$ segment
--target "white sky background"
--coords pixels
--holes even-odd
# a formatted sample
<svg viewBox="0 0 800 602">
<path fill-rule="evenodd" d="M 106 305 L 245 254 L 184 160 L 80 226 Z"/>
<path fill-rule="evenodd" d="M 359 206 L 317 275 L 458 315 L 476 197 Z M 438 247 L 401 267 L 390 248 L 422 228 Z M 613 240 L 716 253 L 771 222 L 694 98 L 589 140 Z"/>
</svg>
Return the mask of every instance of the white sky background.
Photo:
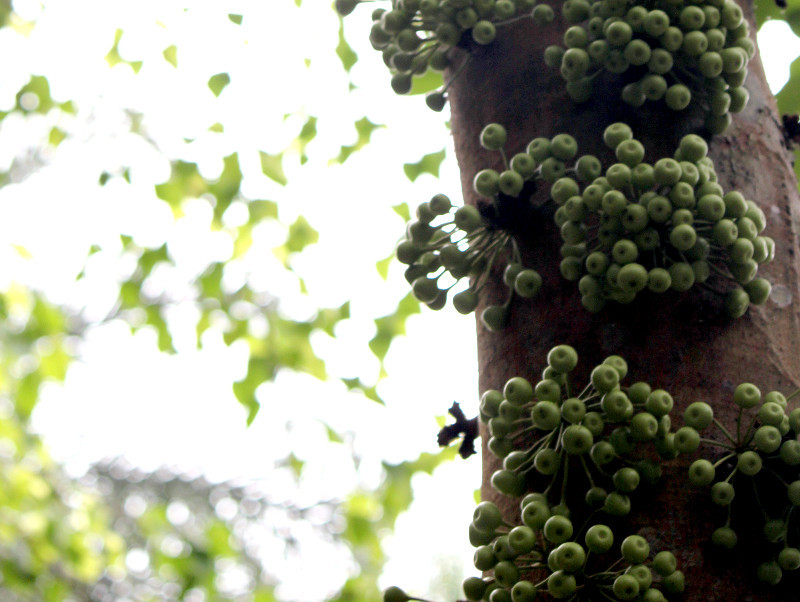
<svg viewBox="0 0 800 602">
<path fill-rule="evenodd" d="M 388 71 L 366 41 L 371 4 L 356 11 L 345 22 L 360 59 L 351 75 L 358 89 L 351 93 L 333 50 L 337 42 L 337 19 L 311 0 L 298 10 L 290 0 L 262 2 L 196 2 L 186 15 L 179 3 L 150 0 L 133 3 L 65 0 L 48 2 L 42 12 L 37 2 L 14 2 L 19 13 L 39 20 L 27 41 L 7 29 L 0 31 L 0 53 L 16 58 L 0 67 L 0 109 L 8 108 L 30 72 L 47 75 L 55 100 L 75 99 L 82 112 L 69 127 L 78 129 L 35 174 L 0 191 L 0 288 L 16 280 L 46 289 L 53 301 L 84 307 L 87 318 L 100 318 L 113 301 L 110 284 L 132 266 L 118 261 L 119 233 L 131 234 L 142 246 L 158 246 L 166 240 L 179 265 L 178 273 L 165 275 L 165 282 L 190 278 L 199 260 L 227 258 L 231 237 L 208 231 L 209 207 L 203 200 L 186 204 L 188 218 L 177 225 L 152 188 L 169 176 L 167 161 L 127 132 L 118 107 L 132 107 L 145 114 L 145 125 L 167 154 L 197 162 L 208 177 L 220 172 L 222 156 L 238 149 L 247 197 L 277 200 L 284 224 L 303 214 L 320 233 L 320 241 L 292 262 L 308 283 L 311 299 L 305 301 L 269 251 L 284 235 L 273 227 L 262 228 L 258 243 L 264 250 L 255 266 L 291 316 L 305 318 L 312 306 L 336 306 L 349 299 L 353 318 L 339 325 L 335 341 L 322 334 L 313 340 L 333 376 L 374 377 L 377 365 L 367 347 L 374 318 L 389 312 L 407 289 L 400 266 L 394 264 L 388 284 L 379 278 L 373 264 L 390 253 L 404 226 L 388 207 L 404 200 L 412 207 L 440 191 L 459 199 L 459 177 L 451 152 L 438 181 L 426 175 L 411 186 L 401 166 L 450 143 L 443 116 L 427 110 L 421 97 L 398 98 L 389 90 Z M 179 337 L 180 354 L 171 357 L 159 354 L 151 331 L 131 336 L 125 324 L 113 323 L 92 330 L 63 387 L 50 386 L 35 412 L 34 423 L 54 452 L 76 474 L 103 457 L 122 455 L 148 471 L 166 464 L 187 471 L 202 471 L 212 480 L 239 478 L 258 480 L 276 497 L 290 496 L 302 503 L 345 495 L 357 484 L 376 484 L 380 458 L 395 462 L 435 449 L 436 416 L 457 399 L 471 416 L 478 406 L 473 318 L 457 315 L 449 309 L 410 318 L 407 338 L 396 342 L 386 361 L 389 377 L 380 386 L 386 409 L 345 391 L 343 386 L 285 372 L 261 392 L 262 410 L 250 429 L 229 385 L 244 374 L 245 356 L 240 348 L 227 348 L 219 335 L 207 334 L 200 352 Z M 432 577 L 430 557 L 455 555 L 472 575 L 467 527 L 480 477 L 478 461 L 452 463 L 416 482 L 417 501 L 390 538 L 386 581 L 424 594 Z M 347 561 L 324 547 L 291 566 L 272 556 L 270 567 L 286 576 L 278 595 L 291 599 L 323 599 L 342 582 Z M 289 184 L 284 190 L 261 175 L 257 151 L 278 152 L 295 136 L 305 114 L 318 116 L 319 136 L 308 148 L 310 162 L 302 168 L 294 155 L 284 162 Z M 758 42 L 771 86 L 777 91 L 788 77 L 788 66 L 800 50 L 800 41 L 779 23 L 765 25 Z M 24 140 L 45 135 L 52 124 L 9 116 L 0 127 L 0 166 L 7 169 Z M 388 128 L 377 131 L 367 150 L 353 155 L 344 166 L 327 167 L 340 145 L 354 142 L 353 122 L 365 115 Z M 353 474 L 347 448 L 327 445 L 323 428 L 316 418 L 353 433 L 352 446 L 364 460 L 359 474 Z M 118 26 L 125 31 L 119 50 L 125 59 L 145 61 L 138 76 L 123 64 L 110 71 L 104 60 Z M 298 490 L 287 473 L 271 469 L 290 449 L 308 464 Z M 132 185 L 112 180 L 104 189 L 96 186 L 100 171 L 130 164 Z M 216 99 L 205 86 L 209 76 L 222 71 L 231 73 L 232 84 Z M 90 259 L 84 284 L 74 284 L 92 242 L 103 248 Z M 160 55 L 171 43 L 178 46 L 178 71 Z M 216 120 L 225 124 L 224 136 L 205 133 Z M 228 12 L 246 13 L 241 27 L 227 21 Z M 26 261 L 8 245 L 24 246 L 34 257 Z M 181 138 L 197 139 L 187 149 Z"/>
</svg>

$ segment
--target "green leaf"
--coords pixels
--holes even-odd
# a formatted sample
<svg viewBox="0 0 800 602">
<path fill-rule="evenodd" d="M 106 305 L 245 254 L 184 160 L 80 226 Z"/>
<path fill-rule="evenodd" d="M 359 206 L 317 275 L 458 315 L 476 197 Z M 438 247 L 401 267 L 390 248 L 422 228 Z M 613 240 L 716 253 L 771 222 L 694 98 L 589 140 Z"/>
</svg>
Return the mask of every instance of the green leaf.
<svg viewBox="0 0 800 602">
<path fill-rule="evenodd" d="M 228 16 L 229 20 L 233 23 L 240 26 L 243 20 L 243 15 L 239 14 L 229 13 Z"/>
<path fill-rule="evenodd" d="M 267 365 L 263 358 L 255 357 L 251 357 L 248 363 L 248 372 L 244 379 L 233 384 L 233 390 L 237 400 L 248 410 L 247 423 L 248 427 L 257 415 L 260 405 L 256 398 L 255 393 L 258 387 L 264 382 L 273 377 L 272 367 Z"/>
<path fill-rule="evenodd" d="M 327 423 L 320 421 L 320 423 L 324 426 L 327 435 L 328 441 L 332 443 L 336 443 L 340 444 L 344 442 L 344 438 L 329 425 Z"/>
<path fill-rule="evenodd" d="M 413 500 L 413 489 L 411 485 L 411 481 L 414 475 L 420 472 L 432 474 L 435 469 L 444 462 L 453 460 L 458 452 L 456 446 L 452 446 L 434 454 L 423 452 L 416 460 L 403 462 L 394 465 L 383 462 L 383 467 L 387 475 L 383 488 L 383 496 L 382 494 L 384 520 L 390 523 L 386 526 L 393 526 L 395 521 L 399 514 L 407 510 Z"/>
<path fill-rule="evenodd" d="M 216 122 L 208 128 L 209 131 L 217 133 L 223 133 L 224 131 L 224 127 L 222 123 Z"/>
<path fill-rule="evenodd" d="M 260 158 L 262 170 L 265 175 L 280 185 L 285 186 L 288 182 L 284 172 L 282 163 L 283 159 L 283 153 L 273 155 L 260 151 Z"/>
<path fill-rule="evenodd" d="M 175 353 L 172 338 L 165 321 L 161 314 L 161 308 L 156 305 L 149 305 L 145 307 L 147 319 L 147 323 L 155 328 L 157 335 L 157 342 L 159 350 L 166 353 Z"/>
<path fill-rule="evenodd" d="M 197 163 L 190 163 L 179 160 L 173 162 L 170 179 L 166 182 L 155 186 L 156 195 L 163 200 L 167 201 L 172 207 L 177 207 L 184 198 L 191 197 L 198 197 L 207 191 L 207 181 L 198 173 Z"/>
<path fill-rule="evenodd" d="M 788 5 L 784 12 L 783 18 L 789 25 L 795 35 L 800 37 L 800 0 L 795 0 L 787 3 Z"/>
<path fill-rule="evenodd" d="M 341 321 L 350 318 L 350 304 L 348 300 L 340 306 L 335 308 L 324 308 L 319 310 L 313 321 L 314 328 L 322 330 L 330 336 L 334 338 L 334 327 Z"/>
<path fill-rule="evenodd" d="M 138 262 L 138 265 L 142 272 L 143 278 L 152 272 L 153 267 L 159 263 L 169 261 L 167 246 L 166 243 L 157 248 L 145 250 L 141 255 Z"/>
<path fill-rule="evenodd" d="M 234 318 L 231 322 L 232 326 L 227 329 L 223 334 L 223 339 L 226 345 L 230 346 L 235 341 L 243 338 L 247 335 L 248 329 L 248 320 L 246 319 L 238 320 Z"/>
<path fill-rule="evenodd" d="M 354 65 L 358 61 L 358 56 L 346 40 L 344 34 L 344 28 L 342 16 L 339 17 L 338 44 L 335 51 L 341 62 L 346 72 L 349 72 Z"/>
<path fill-rule="evenodd" d="M 307 145 L 317 136 L 317 118 L 313 116 L 310 116 L 303 125 L 300 132 L 295 140 L 295 144 L 299 152 L 301 165 L 305 164 L 307 162 L 308 158 L 305 152 Z"/>
<path fill-rule="evenodd" d="M 792 62 L 790 69 L 790 78 L 783 88 L 779 91 L 776 97 L 778 108 L 781 114 L 796 114 L 800 113 L 800 56 Z"/>
<path fill-rule="evenodd" d="M 23 246 L 18 244 L 12 243 L 10 246 L 14 249 L 19 256 L 24 259 L 31 259 L 33 256 L 28 249 Z"/>
<path fill-rule="evenodd" d="M 291 469 L 295 476 L 299 478 L 301 476 L 305 463 L 292 452 L 291 451 L 286 459 L 287 466 Z"/>
<path fill-rule="evenodd" d="M 19 110 L 25 113 L 35 112 L 43 114 L 47 113 L 53 106 L 53 102 L 50 91 L 49 81 L 45 77 L 37 75 L 32 75 L 28 83 L 23 86 L 18 92 L 16 96 L 16 105 Z"/>
<path fill-rule="evenodd" d="M 45 300 L 37 296 L 32 309 L 31 316 L 36 327 L 35 332 L 37 336 L 56 336 L 64 333 L 67 325 L 65 316 L 60 308 L 45 301 Z"/>
<path fill-rule="evenodd" d="M 339 155 L 330 162 L 341 164 L 345 162 L 350 155 L 366 146 L 369 142 L 374 131 L 385 126 L 381 124 L 376 124 L 370 121 L 366 116 L 354 123 L 358 136 L 357 140 L 355 144 L 341 147 Z"/>
<path fill-rule="evenodd" d="M 430 69 L 423 74 L 413 77 L 411 89 L 408 94 L 413 95 L 425 94 L 434 90 L 438 89 L 443 86 L 443 78 L 441 72 Z"/>
<path fill-rule="evenodd" d="M 2 0 L 0 3 L 0 28 L 6 26 L 8 18 L 12 12 L 11 5 L 11 0 Z"/>
<path fill-rule="evenodd" d="M 14 405 L 17 415 L 25 421 L 29 418 L 38 400 L 39 394 L 39 388 L 41 384 L 41 374 L 37 371 L 33 371 L 28 373 L 19 381 L 14 399 Z"/>
<path fill-rule="evenodd" d="M 177 68 L 177 46 L 173 44 L 166 48 L 163 52 L 164 59 L 174 67 Z"/>
<path fill-rule="evenodd" d="M 363 383 L 360 378 L 356 377 L 357 378 L 342 378 L 340 379 L 350 391 L 360 391 L 365 397 L 382 405 L 386 405 L 384 401 L 378 394 L 376 385 L 368 386 Z"/>
<path fill-rule="evenodd" d="M 392 206 L 392 209 L 406 222 L 411 220 L 410 214 L 410 210 L 408 205 L 406 202 L 402 202 L 402 203 Z"/>
<path fill-rule="evenodd" d="M 763 24 L 768 20 L 783 20 L 787 22 L 795 34 L 800 36 L 800 0 L 786 0 L 786 8 L 779 8 L 774 0 L 757 0 L 755 3 L 755 16 L 757 29 L 760 29 Z"/>
<path fill-rule="evenodd" d="M 67 370 L 72 360 L 72 356 L 67 352 L 63 345 L 59 343 L 46 352 L 39 355 L 39 360 L 40 366 L 39 371 L 44 378 L 60 381 L 64 380 L 66 376 Z"/>
<path fill-rule="evenodd" d="M 255 200 L 248 203 L 249 221 L 254 224 L 266 219 L 276 219 L 278 216 L 278 206 L 274 201 L 266 200 Z"/>
<path fill-rule="evenodd" d="M 222 297 L 222 288 L 221 284 L 224 271 L 224 264 L 220 262 L 215 262 L 209 266 L 203 274 L 198 279 L 203 297 L 211 299 L 215 298 L 218 299 Z"/>
<path fill-rule="evenodd" d="M 229 528 L 220 520 L 214 520 L 207 526 L 205 535 L 208 546 L 208 552 L 213 556 L 230 557 L 235 555 L 231 546 L 231 533 Z"/>
<path fill-rule="evenodd" d="M 290 226 L 286 241 L 283 246 L 288 253 L 297 253 L 303 250 L 307 246 L 318 242 L 319 236 L 318 232 L 310 225 L 304 216 L 299 216 Z"/>
<path fill-rule="evenodd" d="M 424 155 L 417 163 L 408 163 L 404 164 L 403 169 L 405 174 L 412 183 L 422 174 L 427 173 L 432 175 L 438 178 L 440 166 L 445 157 L 445 150 L 443 149 L 440 151 Z"/>
<path fill-rule="evenodd" d="M 66 132 L 55 126 L 53 126 L 49 132 L 48 141 L 52 146 L 57 147 L 67 136 Z"/>
<path fill-rule="evenodd" d="M 216 199 L 216 203 L 214 209 L 214 216 L 218 223 L 222 216 L 238 193 L 240 189 L 242 178 L 242 173 L 237 152 L 223 158 L 223 170 L 218 179 L 207 188 Z"/>
<path fill-rule="evenodd" d="M 385 258 L 376 262 L 376 269 L 383 280 L 387 280 L 389 267 L 394 259 L 394 252 Z"/>
<path fill-rule="evenodd" d="M 231 80 L 229 74 L 226 72 L 222 72 L 214 75 L 209 78 L 207 85 L 214 95 L 218 97 L 226 86 L 230 83 Z"/>
<path fill-rule="evenodd" d="M 141 306 L 141 288 L 140 283 L 128 280 L 124 282 L 120 285 L 119 297 L 121 309 L 128 309 Z"/>
<path fill-rule="evenodd" d="M 269 328 L 266 339 L 250 339 L 251 352 L 246 376 L 232 386 L 238 400 L 248 411 L 248 426 L 258 413 L 260 405 L 256 398 L 256 391 L 261 384 L 273 380 L 280 370 L 286 368 L 299 372 L 304 372 L 322 380 L 326 378 L 325 364 L 315 353 L 310 342 L 310 334 L 319 327 L 315 322 L 299 322 L 280 317 L 273 309 L 266 314 Z M 229 345 L 235 340 L 246 336 L 247 328 L 247 320 L 240 320 L 235 333 L 225 333 L 224 340 Z M 349 315 L 349 308 L 346 304 L 333 310 L 332 313 L 341 316 Z"/>
<path fill-rule="evenodd" d="M 419 303 L 413 295 L 409 293 L 399 302 L 396 310 L 392 313 L 382 317 L 375 319 L 376 330 L 376 334 L 369 342 L 369 346 L 374 355 L 382 361 L 385 357 L 394 338 L 405 334 L 405 323 L 408 317 L 412 315 L 420 312 Z"/>
<path fill-rule="evenodd" d="M 774 0 L 757 0 L 755 3 L 755 17 L 757 29 L 760 29 L 765 22 L 770 19 L 782 19 L 782 11 L 776 4 Z"/>
<path fill-rule="evenodd" d="M 105 58 L 106 61 L 109 66 L 113 67 L 123 61 L 119 54 L 118 46 L 123 34 L 123 29 L 117 28 L 115 32 L 114 42 L 111 48 L 107 54 Z"/>
<path fill-rule="evenodd" d="M 134 73 L 138 73 L 144 63 L 141 61 L 129 61 L 121 57 L 119 50 L 119 43 L 123 35 L 123 30 L 118 28 L 115 32 L 114 42 L 111 49 L 110 49 L 105 58 L 107 63 L 111 68 L 121 63 L 128 64 L 133 69 Z"/>
</svg>

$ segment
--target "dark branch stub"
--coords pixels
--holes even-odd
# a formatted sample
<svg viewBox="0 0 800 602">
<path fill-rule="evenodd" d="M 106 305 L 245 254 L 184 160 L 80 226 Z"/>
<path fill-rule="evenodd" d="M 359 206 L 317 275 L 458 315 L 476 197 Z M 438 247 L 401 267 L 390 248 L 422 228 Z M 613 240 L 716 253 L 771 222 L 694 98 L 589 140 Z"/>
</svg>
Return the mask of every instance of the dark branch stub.
<svg viewBox="0 0 800 602">
<path fill-rule="evenodd" d="M 478 420 L 477 416 L 471 419 L 467 419 L 457 402 L 455 401 L 448 411 L 455 419 L 454 423 L 443 427 L 439 432 L 437 437 L 437 441 L 440 447 L 446 447 L 455 439 L 463 434 L 463 439 L 459 449 L 459 455 L 465 459 L 476 453 L 474 444 L 475 440 L 478 436 Z"/>
<path fill-rule="evenodd" d="M 782 116 L 783 126 L 783 132 L 787 147 L 791 149 L 800 146 L 800 120 L 798 115 L 789 115 L 787 114 Z"/>
</svg>

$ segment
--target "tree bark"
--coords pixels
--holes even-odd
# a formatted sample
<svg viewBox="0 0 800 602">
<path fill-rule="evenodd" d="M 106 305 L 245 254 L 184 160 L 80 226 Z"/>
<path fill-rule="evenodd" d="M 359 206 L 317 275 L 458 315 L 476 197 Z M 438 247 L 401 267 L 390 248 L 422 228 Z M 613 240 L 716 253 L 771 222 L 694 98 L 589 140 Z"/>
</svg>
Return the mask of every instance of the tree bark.
<svg viewBox="0 0 800 602">
<path fill-rule="evenodd" d="M 798 229 L 800 225 L 800 199 L 774 98 L 769 91 L 758 54 L 749 64 L 748 88 L 751 97 L 745 112 L 733 116 L 733 123 L 725 135 L 713 137 L 708 144 L 723 189 L 740 191 L 763 209 L 769 221 L 765 233 L 776 241 L 776 259 L 758 271 L 773 283 L 772 297 L 763 307 L 751 307 L 742 319 L 728 320 L 717 298 L 693 289 L 686 293 L 643 294 L 628 306 L 610 303 L 596 315 L 582 309 L 576 283 L 565 281 L 559 274 L 561 236 L 548 214 L 540 216 L 519 242 L 525 265 L 540 271 L 545 282 L 541 294 L 530 300 L 515 298 L 508 328 L 500 333 L 488 332 L 478 320 L 478 346 L 481 390 L 502 388 L 506 380 L 520 374 L 535 383 L 546 364 L 546 353 L 553 345 L 565 343 L 577 348 L 581 360 L 573 378 L 582 387 L 592 367 L 611 354 L 623 355 L 630 367 L 626 382 L 644 380 L 674 396 L 673 424 L 681 426 L 682 411 L 691 401 L 707 401 L 725 425 L 736 419 L 731 395 L 739 382 L 753 382 L 764 392 L 777 389 L 787 394 L 800 387 L 800 316 L 793 301 L 798 289 Z M 614 121 L 626 121 L 647 150 L 646 161 L 671 156 L 684 133 L 702 133 L 702 114 L 672 111 L 657 102 L 635 110 L 619 100 L 620 85 L 607 74 L 588 103 L 577 105 L 568 98 L 560 75 L 543 63 L 544 47 L 560 43 L 565 26 L 557 9 L 556 23 L 540 28 L 527 20 L 499 30 L 496 42 L 473 53 L 462 73 L 449 89 L 452 125 L 466 203 L 475 204 L 478 198 L 472 188 L 472 178 L 480 169 L 499 166 L 499 155 L 481 149 L 477 137 L 486 123 L 499 122 L 508 128 L 507 156 L 522 150 L 533 137 L 569 133 L 578 140 L 579 154 L 594 153 L 607 168 L 614 156 L 602 143 L 602 130 Z M 640 528 L 656 549 L 674 549 L 688 581 L 684 600 L 797 600 L 786 589 L 761 587 L 755 580 L 753 566 L 739 555 L 733 565 L 718 560 L 709 549 L 710 533 L 718 525 L 704 509 L 710 506 L 707 490 L 696 491 L 687 484 L 686 467 L 700 455 L 681 456 L 663 476 L 660 489 L 647 509 L 633 504 L 631 533 Z M 509 517 L 519 518 L 518 500 L 503 497 L 491 488 L 488 477 L 501 465 L 487 450 L 485 429 L 483 498 L 495 500 Z M 484 294 L 483 305 L 502 302 L 507 293 L 498 273 Z M 549 185 L 541 186 L 532 201 L 538 207 L 548 200 Z"/>
</svg>

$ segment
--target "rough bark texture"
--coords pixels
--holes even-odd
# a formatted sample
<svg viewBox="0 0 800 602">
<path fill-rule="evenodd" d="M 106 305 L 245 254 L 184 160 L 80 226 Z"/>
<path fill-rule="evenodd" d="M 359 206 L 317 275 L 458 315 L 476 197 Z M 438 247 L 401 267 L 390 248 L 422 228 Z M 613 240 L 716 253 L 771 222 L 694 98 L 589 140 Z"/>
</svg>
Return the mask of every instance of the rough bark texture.
<svg viewBox="0 0 800 602">
<path fill-rule="evenodd" d="M 582 309 L 576 284 L 564 281 L 558 273 L 560 236 L 548 216 L 531 226 L 531 236 L 520 242 L 525 264 L 540 271 L 545 283 L 542 293 L 532 300 L 515 299 L 508 328 L 503 333 L 490 333 L 478 322 L 480 389 L 501 388 L 508 378 L 522 374 L 535 382 L 545 366 L 546 352 L 557 343 L 573 345 L 581 355 L 576 380 L 584 383 L 590 369 L 609 354 L 620 354 L 629 361 L 629 381 L 645 380 L 672 393 L 676 403 L 673 420 L 680 426 L 683 407 L 700 399 L 712 404 L 716 415 L 729 424 L 734 418 L 731 392 L 739 382 L 751 381 L 765 392 L 775 389 L 788 393 L 800 387 L 800 316 L 793 296 L 798 295 L 798 229 L 800 225 L 800 202 L 774 99 L 768 89 L 758 55 L 750 64 L 748 108 L 736 116 L 726 135 L 712 138 L 710 148 L 723 189 L 735 189 L 756 202 L 768 216 L 767 234 L 776 240 L 777 259 L 758 271 L 775 285 L 766 306 L 752 307 L 742 319 L 729 320 L 714 295 L 698 296 L 698 292 L 646 295 L 627 306 L 611 304 L 595 316 Z M 602 144 L 601 131 L 613 121 L 626 121 L 645 145 L 648 161 L 671 155 L 682 135 L 691 132 L 702 133 L 702 115 L 671 112 L 659 102 L 635 110 L 618 101 L 620 85 L 606 78 L 607 87 L 596 89 L 593 99 L 582 106 L 570 102 L 557 71 L 546 67 L 542 57 L 545 46 L 559 42 L 564 28 L 558 21 L 544 29 L 526 21 L 500 30 L 497 42 L 475 54 L 450 90 L 452 125 L 466 203 L 478 201 L 470 181 L 478 170 L 499 165 L 499 157 L 480 148 L 477 135 L 486 123 L 496 121 L 508 127 L 507 153 L 519 152 L 531 138 L 568 132 L 579 141 L 579 154 L 594 153 L 608 166 L 612 155 Z M 684 600 L 798 600 L 797 584 L 771 589 L 757 585 L 748 562 L 721 562 L 709 548 L 708 539 L 717 522 L 711 518 L 707 491 L 692 491 L 685 476 L 688 464 L 699 456 L 695 454 L 680 459 L 663 477 L 661 489 L 651 502 L 634 506 L 632 532 L 641 527 L 658 549 L 675 549 L 688 585 Z M 484 499 L 496 500 L 510 516 L 518 516 L 518 502 L 497 494 L 487 482 L 499 463 L 486 450 L 484 437 Z M 498 276 L 483 301 L 499 303 L 507 293 Z M 545 203 L 550 186 L 541 186 L 533 203 Z"/>
</svg>

